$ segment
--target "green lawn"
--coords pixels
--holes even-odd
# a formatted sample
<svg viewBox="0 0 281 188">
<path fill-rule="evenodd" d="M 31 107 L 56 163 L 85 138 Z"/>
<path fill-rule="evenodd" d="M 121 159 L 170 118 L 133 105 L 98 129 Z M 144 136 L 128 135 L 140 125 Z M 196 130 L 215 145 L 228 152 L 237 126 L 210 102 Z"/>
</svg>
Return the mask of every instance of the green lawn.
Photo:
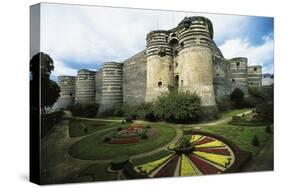
<svg viewBox="0 0 281 188">
<path fill-rule="evenodd" d="M 98 160 L 111 159 L 119 155 L 128 155 L 130 156 L 147 152 L 151 151 L 160 147 L 170 142 L 176 136 L 176 132 L 175 128 L 173 128 L 164 124 L 151 124 L 152 127 L 156 128 L 158 132 L 156 136 L 143 142 L 134 144 L 121 145 L 110 145 L 102 143 L 102 137 L 106 134 L 111 131 L 107 129 L 103 131 L 100 131 L 96 134 L 91 135 L 75 143 L 70 149 L 69 153 L 74 157 L 82 159 L 91 160 Z"/>
<path fill-rule="evenodd" d="M 240 149 L 251 152 L 254 155 L 258 154 L 257 153 L 264 145 L 272 135 L 268 133 L 265 132 L 265 126 L 253 126 L 249 127 L 245 126 L 234 126 L 226 124 L 222 124 L 224 125 L 205 126 L 201 126 L 201 130 L 204 131 L 209 132 L 220 135 L 231 141 L 237 145 Z M 258 147 L 252 145 L 252 140 L 255 134 L 258 138 L 260 142 L 260 146 Z M 190 130 L 190 128 L 184 128 L 184 130 Z"/>
<path fill-rule="evenodd" d="M 101 121 L 103 120 L 98 121 L 94 120 L 87 120 L 71 119 L 68 125 L 69 129 L 69 133 L 70 137 L 78 137 L 87 135 L 96 131 L 112 127 L 124 126 L 124 124 L 117 122 Z M 87 132 L 85 132 L 85 127 L 87 128 Z"/>
<path fill-rule="evenodd" d="M 107 169 L 109 165 L 108 163 L 102 163 L 98 164 L 95 164 L 90 166 L 84 170 L 78 175 L 82 177 L 85 176 L 89 176 L 93 178 L 93 181 L 101 181 L 116 180 L 117 178 L 117 173 L 112 173 L 107 171 Z"/>
<path fill-rule="evenodd" d="M 161 151 L 152 155 L 144 157 L 138 159 L 134 159 L 133 161 L 135 165 L 139 165 L 147 163 L 152 161 L 157 160 L 166 156 L 170 155 L 172 152 L 173 154 L 173 152 L 166 150 L 161 150 Z"/>
</svg>

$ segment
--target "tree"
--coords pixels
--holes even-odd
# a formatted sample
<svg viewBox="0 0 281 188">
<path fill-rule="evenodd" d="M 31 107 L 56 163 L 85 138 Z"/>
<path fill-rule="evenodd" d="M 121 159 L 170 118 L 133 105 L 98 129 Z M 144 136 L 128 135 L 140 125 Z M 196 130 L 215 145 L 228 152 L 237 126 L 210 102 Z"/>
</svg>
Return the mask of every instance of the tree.
<svg viewBox="0 0 281 188">
<path fill-rule="evenodd" d="M 39 53 L 33 56 L 30 62 L 30 70 L 32 77 L 31 82 L 30 80 L 31 93 L 36 92 L 35 89 L 40 85 L 41 90 L 40 95 L 42 112 L 44 113 L 44 108 L 52 106 L 57 100 L 59 96 L 60 90 L 60 89 L 57 83 L 51 80 L 50 79 L 50 75 L 51 73 L 54 69 L 54 63 L 50 56 L 49 55 L 42 52 Z M 37 106 L 36 103 L 38 103 L 35 98 L 31 102 L 32 106 Z"/>
<path fill-rule="evenodd" d="M 30 71 L 33 77 L 39 77 L 39 72 L 40 74 L 41 72 L 41 78 L 47 77 L 48 79 L 51 73 L 54 69 L 54 63 L 52 59 L 49 55 L 42 52 L 39 52 L 39 53 L 33 56 L 30 62 Z M 40 72 L 39 71 L 39 66 L 40 68 Z"/>
<path fill-rule="evenodd" d="M 60 95 L 60 88 L 57 83 L 52 80 L 46 79 L 42 79 L 41 82 L 41 106 L 46 107 L 51 107 L 57 100 Z"/>
<path fill-rule="evenodd" d="M 231 93 L 230 97 L 231 101 L 233 101 L 234 102 L 236 107 L 238 108 L 242 108 L 244 103 L 244 94 L 242 90 L 238 88 L 235 88 L 233 92 Z"/>
<path fill-rule="evenodd" d="M 168 92 L 163 94 L 159 97 L 155 103 L 153 110 L 155 116 L 163 120 L 180 121 L 189 121 L 196 120 L 200 117 L 201 109 L 201 101 L 199 96 L 194 93 L 191 93 L 187 91 L 186 92 L 182 92 L 172 91 L 173 92 Z"/>
</svg>

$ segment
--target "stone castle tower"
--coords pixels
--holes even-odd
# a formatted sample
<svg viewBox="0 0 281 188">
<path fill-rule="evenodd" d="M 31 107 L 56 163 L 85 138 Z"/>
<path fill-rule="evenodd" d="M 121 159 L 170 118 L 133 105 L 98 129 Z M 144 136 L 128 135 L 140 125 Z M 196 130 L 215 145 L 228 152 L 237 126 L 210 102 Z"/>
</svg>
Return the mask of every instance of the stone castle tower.
<svg viewBox="0 0 281 188">
<path fill-rule="evenodd" d="M 79 70 L 76 78 L 70 78 L 76 81 L 67 82 L 70 87 L 66 87 L 59 82 L 62 91 L 59 101 L 62 101 L 66 96 L 70 92 L 68 88 L 75 88 L 74 94 L 75 94 L 74 100 L 68 100 L 67 104 L 82 103 L 82 104 L 95 103 L 100 104 L 100 112 L 107 110 L 119 108 L 121 105 L 132 106 L 156 100 L 158 96 L 172 88 L 182 91 L 189 91 L 197 93 L 200 96 L 202 107 L 207 107 L 211 109 L 216 108 L 216 101 L 225 96 L 229 95 L 236 88 L 240 88 L 247 96 L 248 92 L 248 87 L 257 87 L 261 86 L 262 70 L 262 66 L 248 66 L 248 60 L 244 57 L 237 57 L 230 59 L 225 58 L 213 40 L 214 31 L 211 21 L 204 17 L 197 16 L 193 17 L 185 17 L 176 27 L 169 30 L 158 30 L 149 32 L 146 38 L 147 48 L 122 62 L 110 62 L 104 63 L 101 69 L 97 71 L 90 71 L 85 69 Z"/>
</svg>

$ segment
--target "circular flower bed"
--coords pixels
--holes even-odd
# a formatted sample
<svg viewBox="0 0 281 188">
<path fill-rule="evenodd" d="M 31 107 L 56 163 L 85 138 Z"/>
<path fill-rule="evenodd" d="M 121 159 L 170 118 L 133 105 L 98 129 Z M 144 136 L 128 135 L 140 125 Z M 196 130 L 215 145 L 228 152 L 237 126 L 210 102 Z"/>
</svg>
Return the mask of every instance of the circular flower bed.
<svg viewBox="0 0 281 188">
<path fill-rule="evenodd" d="M 139 125 L 130 125 L 130 126 L 123 128 L 120 127 L 118 128 L 114 131 L 107 134 L 103 137 L 103 142 L 109 144 L 128 144 L 140 142 L 140 141 L 149 139 L 150 138 L 156 134 L 156 129 L 149 126 Z"/>
<path fill-rule="evenodd" d="M 157 177 L 186 176 L 202 175 L 207 174 L 219 174 L 227 172 L 236 172 L 241 166 L 245 161 L 249 159 L 250 155 L 249 153 L 241 150 L 232 143 L 223 138 L 219 136 L 201 132 L 197 131 L 197 133 L 190 133 L 190 139 L 187 144 L 180 140 L 179 142 L 169 146 L 167 149 L 174 152 L 169 155 L 147 163 L 135 166 L 132 164 L 127 165 L 126 170 L 129 172 L 135 171 L 132 173 L 127 173 L 130 175 L 135 177 L 132 178 Z"/>
</svg>

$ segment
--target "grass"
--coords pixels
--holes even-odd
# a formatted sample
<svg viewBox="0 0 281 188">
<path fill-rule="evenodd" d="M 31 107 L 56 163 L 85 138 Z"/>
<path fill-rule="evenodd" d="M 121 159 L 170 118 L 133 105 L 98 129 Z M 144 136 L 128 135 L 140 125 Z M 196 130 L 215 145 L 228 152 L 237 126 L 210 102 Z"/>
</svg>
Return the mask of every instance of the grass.
<svg viewBox="0 0 281 188">
<path fill-rule="evenodd" d="M 221 113 L 221 116 L 219 120 L 231 117 L 238 114 L 245 112 L 249 110 L 252 110 L 250 109 L 236 109 L 227 111 Z"/>
<path fill-rule="evenodd" d="M 139 165 L 144 164 L 152 161 L 157 160 L 161 158 L 165 157 L 171 154 L 172 152 L 173 154 L 173 152 L 166 150 L 161 150 L 161 151 L 149 156 L 144 157 L 136 159 L 133 160 L 133 161 L 136 166 Z"/>
<path fill-rule="evenodd" d="M 107 169 L 109 165 L 108 163 L 98 163 L 100 164 L 95 164 L 90 166 L 84 170 L 79 174 L 80 177 L 87 176 L 89 176 L 93 178 L 93 181 L 101 181 L 116 180 L 117 178 L 117 173 L 112 173 L 107 171 Z"/>
<path fill-rule="evenodd" d="M 158 132 L 156 136 L 146 141 L 140 143 L 123 145 L 107 145 L 102 142 L 102 136 L 112 130 L 105 130 L 93 135 L 91 135 L 81 140 L 76 143 L 71 147 L 69 152 L 72 156 L 80 159 L 91 160 L 100 160 L 111 159 L 119 155 L 126 155 L 130 156 L 147 152 L 151 151 L 160 147 L 171 141 L 176 135 L 176 130 L 172 127 L 161 124 L 153 124 L 152 127 L 156 128 Z"/>
<path fill-rule="evenodd" d="M 70 137 L 77 137 L 84 136 L 97 131 L 107 128 L 120 126 L 124 126 L 124 124 L 117 122 L 111 122 L 105 121 L 99 120 L 101 121 L 91 120 L 87 120 L 71 119 L 68 125 L 69 129 L 69 133 Z M 87 132 L 85 132 L 85 127 L 87 128 Z"/>
<path fill-rule="evenodd" d="M 255 156 L 259 151 L 269 139 L 272 135 L 268 133 L 265 132 L 265 126 L 252 127 L 242 126 L 233 126 L 226 124 L 222 125 L 208 126 L 202 126 L 202 131 L 204 131 L 220 135 L 228 139 L 234 143 L 240 148 L 243 150 L 251 152 Z M 258 138 L 260 142 L 260 146 L 258 147 L 252 145 L 252 140 L 255 134 Z M 183 130 L 187 130 L 189 129 L 185 129 Z"/>
</svg>

